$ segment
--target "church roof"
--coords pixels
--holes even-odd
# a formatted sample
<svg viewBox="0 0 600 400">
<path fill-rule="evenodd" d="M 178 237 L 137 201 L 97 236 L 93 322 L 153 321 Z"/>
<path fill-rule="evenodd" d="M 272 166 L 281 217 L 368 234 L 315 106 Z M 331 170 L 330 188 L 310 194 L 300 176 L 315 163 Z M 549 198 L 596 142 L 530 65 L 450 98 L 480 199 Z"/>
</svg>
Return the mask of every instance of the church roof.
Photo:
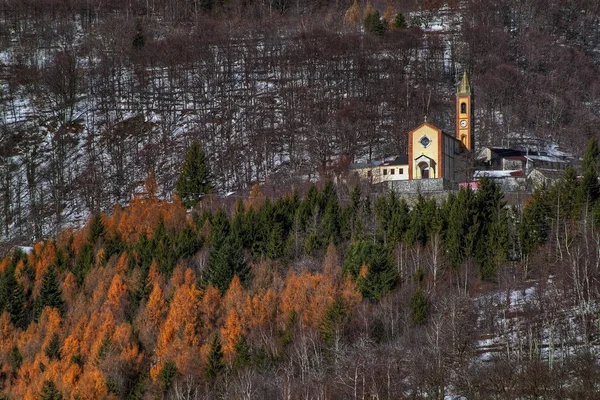
<svg viewBox="0 0 600 400">
<path fill-rule="evenodd" d="M 462 95 L 470 95 L 471 93 L 471 89 L 469 79 L 467 73 L 465 69 L 461 82 L 457 89 L 457 94 Z"/>
</svg>

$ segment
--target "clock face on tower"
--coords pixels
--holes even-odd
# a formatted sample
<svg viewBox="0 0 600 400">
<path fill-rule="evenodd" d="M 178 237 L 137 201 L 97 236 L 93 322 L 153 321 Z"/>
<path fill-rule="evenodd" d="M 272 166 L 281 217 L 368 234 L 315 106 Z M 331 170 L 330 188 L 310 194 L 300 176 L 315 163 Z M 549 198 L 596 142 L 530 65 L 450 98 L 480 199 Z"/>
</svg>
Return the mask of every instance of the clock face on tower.
<svg viewBox="0 0 600 400">
<path fill-rule="evenodd" d="M 465 128 L 467 127 L 467 121 L 465 120 L 461 120 L 460 123 L 460 127 Z"/>
</svg>

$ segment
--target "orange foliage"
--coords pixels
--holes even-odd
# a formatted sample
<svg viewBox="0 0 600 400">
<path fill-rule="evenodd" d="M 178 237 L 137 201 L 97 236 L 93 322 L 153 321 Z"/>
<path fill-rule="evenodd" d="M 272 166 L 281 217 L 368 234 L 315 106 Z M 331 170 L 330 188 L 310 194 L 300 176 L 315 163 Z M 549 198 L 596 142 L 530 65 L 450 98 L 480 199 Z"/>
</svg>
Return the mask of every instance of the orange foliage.
<svg viewBox="0 0 600 400">
<path fill-rule="evenodd" d="M 158 267 L 157 263 L 153 260 L 150 266 L 148 275 L 146 283 L 149 285 L 160 284 L 161 280 L 161 276 Z"/>
<path fill-rule="evenodd" d="M 245 203 L 245 208 L 248 209 L 252 208 L 256 210 L 260 209 L 265 203 L 265 198 L 260 189 L 259 185 L 255 184 L 251 189 L 249 196 Z"/>
<path fill-rule="evenodd" d="M 221 333 L 223 340 L 223 349 L 225 356 L 231 359 L 233 358 L 235 345 L 239 340 L 242 334 L 243 334 L 240 319 L 237 312 L 233 309 L 231 309 L 226 319 L 224 327 L 221 329 Z"/>
<path fill-rule="evenodd" d="M 76 278 L 72 272 L 68 272 L 62 284 L 62 288 L 63 296 L 67 304 L 72 304 L 74 299 L 75 294 L 77 290 Z"/>
<path fill-rule="evenodd" d="M 119 317 L 122 316 L 125 311 L 125 307 L 127 306 L 128 300 L 127 294 L 128 290 L 127 286 L 125 282 L 122 278 L 120 274 L 116 274 L 113 279 L 107 294 L 106 305 L 110 308 L 114 315 Z"/>
<path fill-rule="evenodd" d="M 319 274 L 311 274 L 305 271 L 298 275 L 292 273 L 288 274 L 282 295 L 280 308 L 285 317 L 293 310 L 298 316 L 302 316 L 302 322 L 313 327 L 318 327 L 322 320 L 326 312 L 331 306 L 335 299 L 335 288 L 331 280 L 325 279 L 323 275 Z"/>
<path fill-rule="evenodd" d="M 159 221 L 162 217 L 166 230 L 171 231 L 185 224 L 187 216 L 186 211 L 180 200 L 176 199 L 172 202 L 159 200 L 156 196 L 156 190 L 155 181 L 151 173 L 146 180 L 146 190 L 147 192 L 145 196 L 134 196 L 128 208 L 118 213 L 118 221 L 115 215 L 110 219 L 108 225 L 111 230 L 116 226 L 116 230 L 124 240 L 131 244 L 135 242 L 143 231 L 151 236 Z"/>
<path fill-rule="evenodd" d="M 201 341 L 198 334 L 200 326 L 199 316 L 201 307 L 200 300 L 200 291 L 196 288 L 195 283 L 187 283 L 175 288 L 173 298 L 170 303 L 169 312 L 161 327 L 155 352 L 156 362 L 151 371 L 151 376 L 155 381 L 163 365 L 170 360 L 175 360 L 179 371 L 188 371 L 195 368 L 198 358 L 196 353 Z M 194 276 L 191 270 L 184 273 L 188 277 Z"/>
<path fill-rule="evenodd" d="M 159 284 L 154 283 L 153 288 L 148 300 L 145 311 L 148 319 L 150 322 L 158 326 L 159 326 L 165 317 L 166 316 L 167 308 L 164 298 L 163 292 Z"/>
<path fill-rule="evenodd" d="M 204 329 L 204 333 L 206 337 L 215 330 L 219 324 L 220 316 L 220 312 L 221 296 L 219 290 L 214 287 L 210 286 L 206 289 L 202 299 L 202 325 Z"/>
<path fill-rule="evenodd" d="M 364 279 L 367 279 L 368 275 L 368 266 L 365 264 L 363 264 L 360 269 L 359 274 L 360 277 Z"/>
<path fill-rule="evenodd" d="M 6 257 L 0 261 L 0 273 L 4 273 L 10 264 L 10 258 L 8 257 Z"/>
<path fill-rule="evenodd" d="M 128 256 L 126 252 L 122 252 L 117 261 L 116 268 L 116 272 L 120 274 L 121 274 L 125 273 L 128 269 Z"/>
</svg>

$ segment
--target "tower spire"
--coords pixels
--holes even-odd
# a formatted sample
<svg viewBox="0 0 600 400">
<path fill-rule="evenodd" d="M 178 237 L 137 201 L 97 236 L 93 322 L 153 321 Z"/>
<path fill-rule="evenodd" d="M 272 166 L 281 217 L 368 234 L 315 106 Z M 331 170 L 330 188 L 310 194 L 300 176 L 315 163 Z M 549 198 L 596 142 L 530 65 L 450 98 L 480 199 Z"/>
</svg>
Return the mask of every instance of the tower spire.
<svg viewBox="0 0 600 400">
<path fill-rule="evenodd" d="M 467 72 L 465 69 L 461 82 L 457 89 L 457 94 L 462 95 L 470 95 L 471 93 L 471 89 Z"/>
</svg>

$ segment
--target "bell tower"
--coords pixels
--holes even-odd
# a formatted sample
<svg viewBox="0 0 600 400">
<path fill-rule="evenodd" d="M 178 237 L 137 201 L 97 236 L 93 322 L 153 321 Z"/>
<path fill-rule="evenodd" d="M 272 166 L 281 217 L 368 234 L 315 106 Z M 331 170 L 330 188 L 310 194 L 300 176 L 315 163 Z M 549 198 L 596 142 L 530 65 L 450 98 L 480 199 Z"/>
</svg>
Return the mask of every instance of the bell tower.
<svg viewBox="0 0 600 400">
<path fill-rule="evenodd" d="M 456 138 L 460 140 L 462 144 L 468 151 L 472 151 L 474 145 L 473 124 L 472 93 L 467 72 L 465 70 L 461 81 L 457 89 L 456 100 Z"/>
</svg>

